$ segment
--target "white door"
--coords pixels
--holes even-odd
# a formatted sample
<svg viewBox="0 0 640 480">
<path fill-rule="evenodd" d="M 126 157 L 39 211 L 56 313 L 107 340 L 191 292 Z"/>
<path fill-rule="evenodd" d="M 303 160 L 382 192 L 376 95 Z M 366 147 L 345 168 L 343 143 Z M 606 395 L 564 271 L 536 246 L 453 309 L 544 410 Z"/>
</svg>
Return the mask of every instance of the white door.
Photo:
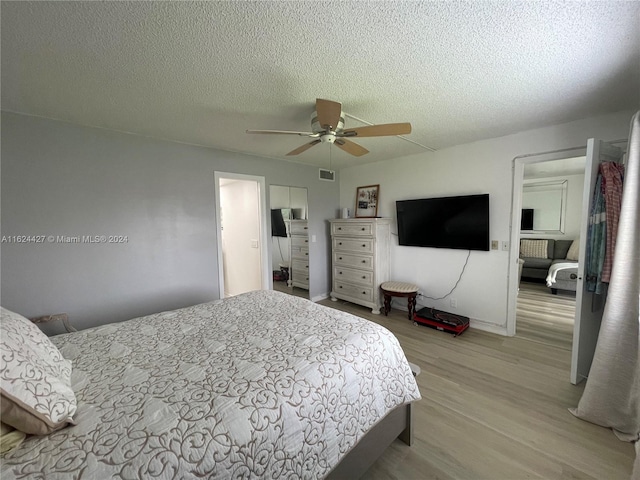
<svg viewBox="0 0 640 480">
<path fill-rule="evenodd" d="M 215 172 L 217 216 L 218 269 L 220 299 L 253 290 L 270 288 L 269 263 L 266 235 L 265 184 L 265 177 L 260 177 L 233 173 Z"/>
<path fill-rule="evenodd" d="M 581 221 L 578 274 L 576 290 L 576 306 L 573 339 L 570 380 L 572 384 L 577 384 L 586 379 L 589 372 L 595 350 L 604 308 L 605 293 L 600 296 L 586 290 L 586 278 L 585 274 L 586 266 L 587 234 L 589 226 L 589 218 L 593 201 L 593 194 L 597 177 L 599 164 L 604 161 L 620 161 L 622 157 L 622 150 L 610 144 L 594 139 L 589 139 L 587 145 L 582 217 Z"/>
</svg>

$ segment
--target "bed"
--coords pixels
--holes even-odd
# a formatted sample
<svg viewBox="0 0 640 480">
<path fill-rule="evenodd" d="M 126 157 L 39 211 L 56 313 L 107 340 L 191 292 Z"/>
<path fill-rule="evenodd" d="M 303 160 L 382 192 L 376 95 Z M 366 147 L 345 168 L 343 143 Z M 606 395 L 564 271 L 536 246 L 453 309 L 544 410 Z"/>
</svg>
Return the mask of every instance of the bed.
<svg viewBox="0 0 640 480">
<path fill-rule="evenodd" d="M 418 387 L 398 341 L 388 330 L 364 319 L 279 292 L 257 291 L 218 301 L 103 326 L 50 338 L 64 358 L 72 363 L 70 381 L 77 403 L 72 425 L 45 435 L 30 435 L 18 448 L 2 455 L 1 477 L 61 479 L 76 478 L 357 478 L 398 435 L 408 443 L 411 433 L 411 403 L 421 398 Z"/>
<path fill-rule="evenodd" d="M 566 262 L 556 261 L 549 268 L 546 280 L 546 284 L 551 290 L 553 294 L 556 294 L 558 289 L 572 291 L 576 291 L 578 268 L 578 263 L 574 261 Z"/>
</svg>

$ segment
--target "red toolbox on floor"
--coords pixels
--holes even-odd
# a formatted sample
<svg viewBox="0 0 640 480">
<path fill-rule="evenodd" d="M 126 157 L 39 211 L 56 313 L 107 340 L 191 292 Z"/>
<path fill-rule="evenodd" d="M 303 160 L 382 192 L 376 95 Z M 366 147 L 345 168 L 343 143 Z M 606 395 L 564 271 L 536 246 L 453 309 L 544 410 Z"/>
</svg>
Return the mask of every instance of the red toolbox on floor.
<svg viewBox="0 0 640 480">
<path fill-rule="evenodd" d="M 451 333 L 457 336 L 463 333 L 469 326 L 469 319 L 470 318 L 442 311 L 429 307 L 424 307 L 416 312 L 414 319 L 415 323 L 439 330 Z"/>
</svg>

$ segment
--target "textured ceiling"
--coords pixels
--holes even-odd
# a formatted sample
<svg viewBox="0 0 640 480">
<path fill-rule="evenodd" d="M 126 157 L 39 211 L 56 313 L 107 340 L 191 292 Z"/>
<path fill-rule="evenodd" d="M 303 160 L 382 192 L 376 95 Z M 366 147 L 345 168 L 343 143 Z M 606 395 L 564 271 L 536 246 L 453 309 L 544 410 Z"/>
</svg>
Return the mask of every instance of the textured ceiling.
<svg viewBox="0 0 640 480">
<path fill-rule="evenodd" d="M 393 158 L 425 151 L 423 147 L 395 137 L 359 139 L 372 152 L 358 159 L 324 143 L 294 158 L 283 155 L 309 139 L 295 136 L 247 135 L 245 129 L 310 130 L 309 119 L 316 97 L 341 101 L 345 112 L 370 123 L 411 122 L 414 130 L 407 139 L 436 149 L 528 129 L 640 106 L 640 2 L 549 2 L 545 1 L 399 2 L 301 1 L 289 2 L 1 2 L 2 109 L 178 141 L 303 162 L 332 168 Z M 347 116 L 347 128 L 363 124 Z"/>
</svg>

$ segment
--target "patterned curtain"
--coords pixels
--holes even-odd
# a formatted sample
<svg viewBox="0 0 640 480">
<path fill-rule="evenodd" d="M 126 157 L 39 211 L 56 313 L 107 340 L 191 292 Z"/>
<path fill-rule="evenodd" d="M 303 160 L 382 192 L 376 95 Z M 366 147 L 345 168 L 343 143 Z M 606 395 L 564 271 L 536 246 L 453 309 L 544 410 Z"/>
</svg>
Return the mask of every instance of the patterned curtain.
<svg viewBox="0 0 640 480">
<path fill-rule="evenodd" d="M 571 410 L 575 415 L 593 423 L 612 428 L 621 440 L 633 442 L 640 440 L 640 230 L 640 111 L 633 116 L 630 136 L 628 154 L 617 236 L 612 264 L 609 288 L 595 353 L 583 395 L 576 409 Z M 636 460 L 632 479 L 640 479 L 640 455 Z"/>
</svg>

